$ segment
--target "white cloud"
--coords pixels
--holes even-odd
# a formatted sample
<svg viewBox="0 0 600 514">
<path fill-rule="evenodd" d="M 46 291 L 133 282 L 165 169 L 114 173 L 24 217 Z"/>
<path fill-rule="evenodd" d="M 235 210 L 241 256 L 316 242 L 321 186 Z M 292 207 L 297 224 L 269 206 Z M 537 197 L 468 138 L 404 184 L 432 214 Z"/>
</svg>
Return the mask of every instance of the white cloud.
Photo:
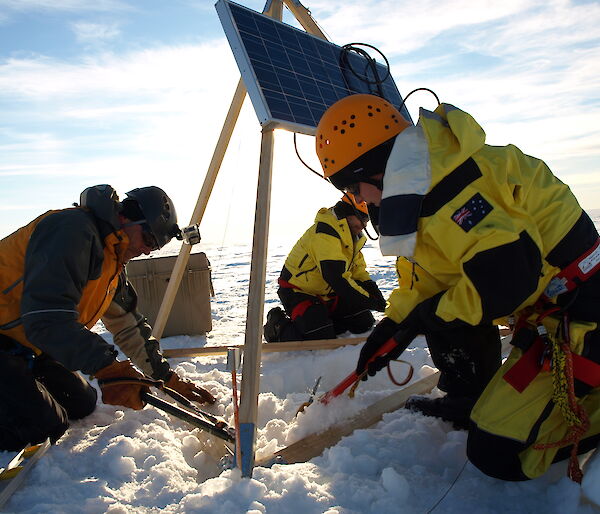
<svg viewBox="0 0 600 514">
<path fill-rule="evenodd" d="M 75 34 L 78 41 L 84 43 L 89 44 L 102 43 L 108 41 L 116 37 L 121 33 L 117 23 L 108 24 L 85 22 L 81 21 L 72 24 L 71 27 Z"/>
</svg>

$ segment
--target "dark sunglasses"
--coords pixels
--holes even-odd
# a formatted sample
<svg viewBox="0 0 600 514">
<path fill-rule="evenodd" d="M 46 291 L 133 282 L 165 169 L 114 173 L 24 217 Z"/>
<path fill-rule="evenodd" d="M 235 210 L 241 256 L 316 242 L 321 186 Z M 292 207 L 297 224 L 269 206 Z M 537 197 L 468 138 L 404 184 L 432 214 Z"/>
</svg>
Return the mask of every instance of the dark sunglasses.
<svg viewBox="0 0 600 514">
<path fill-rule="evenodd" d="M 351 184 L 343 188 L 343 191 L 350 194 L 355 195 L 359 194 L 360 190 L 360 183 L 354 183 L 356 184 Z"/>
<path fill-rule="evenodd" d="M 142 230 L 141 235 L 144 245 L 154 251 L 159 249 L 158 243 L 154 235 L 149 231 L 149 227 L 146 224 L 142 225 Z"/>
<path fill-rule="evenodd" d="M 354 195 L 360 195 L 360 183 L 365 183 L 373 185 L 379 189 L 383 190 L 383 179 L 374 179 L 366 177 L 367 178 L 362 178 L 359 182 L 345 186 L 341 189 L 345 192 L 350 193 Z"/>
</svg>

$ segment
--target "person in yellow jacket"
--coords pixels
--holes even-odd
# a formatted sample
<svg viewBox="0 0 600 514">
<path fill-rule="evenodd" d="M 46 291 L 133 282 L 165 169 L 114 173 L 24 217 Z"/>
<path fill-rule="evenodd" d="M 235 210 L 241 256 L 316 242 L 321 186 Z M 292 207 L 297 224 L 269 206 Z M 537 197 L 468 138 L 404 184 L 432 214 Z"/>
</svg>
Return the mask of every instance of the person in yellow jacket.
<svg viewBox="0 0 600 514">
<path fill-rule="evenodd" d="M 178 376 L 164 359 L 144 317 L 137 312 L 135 292 L 126 279 L 124 265 L 132 258 L 159 249 L 180 233 L 173 203 L 163 190 L 155 186 L 133 189 L 121 203 L 111 185 L 89 187 L 82 193 L 79 207 L 47 212 L 0 241 L 0 450 L 17 450 L 28 444 L 41 443 L 49 436 L 53 443 L 67 430 L 70 419 L 80 419 L 94 411 L 96 403 L 96 390 L 75 371 L 99 378 L 104 403 L 140 409 L 144 406 L 140 393 L 148 387 L 134 381 L 148 376 L 161 380 L 191 400 L 211 403 L 215 401 L 209 392 Z M 91 329 L 100 318 L 112 333 L 115 342 L 131 360 L 118 361 L 116 349 Z M 132 380 L 128 383 L 109 381 L 123 378 Z"/>
<path fill-rule="evenodd" d="M 384 311 L 385 301 L 379 289 L 366 270 L 366 264 L 361 250 L 367 240 L 362 232 L 369 220 L 366 204 L 357 204 L 352 195 L 346 195 L 331 208 L 321 208 L 316 215 L 315 222 L 296 243 L 286 260 L 278 281 L 278 295 L 285 309 L 275 307 L 268 313 L 264 333 L 267 342 L 298 340 L 331 339 L 344 332 L 361 333 L 373 328 L 374 320 L 371 310 Z"/>
<path fill-rule="evenodd" d="M 470 115 L 449 104 L 440 104 L 434 112 L 421 109 L 418 124 L 412 127 L 388 101 L 373 95 L 351 95 L 333 104 L 323 115 L 316 132 L 316 149 L 326 177 L 339 189 L 353 193 L 356 199 L 377 207 L 382 254 L 401 256 L 419 264 L 434 280 L 426 294 L 416 294 L 401 287 L 390 296 L 384 319 L 376 327 L 361 350 L 356 372 L 373 374 L 402 352 L 417 334 L 488 325 L 511 316 L 518 319 L 511 356 L 494 375 L 472 410 L 467 449 L 470 460 L 486 474 L 508 480 L 523 480 L 542 475 L 552 462 L 592 449 L 600 441 L 600 333 L 596 327 L 600 317 L 600 252 L 597 230 L 568 187 L 555 177 L 543 161 L 526 155 L 514 146 L 496 147 L 485 144 L 485 132 Z M 442 417 L 443 408 L 452 409 L 452 398 L 448 395 L 440 400 L 417 400 L 417 410 Z M 374 359 L 379 348 L 391 338 L 398 343 L 395 350 Z"/>
</svg>

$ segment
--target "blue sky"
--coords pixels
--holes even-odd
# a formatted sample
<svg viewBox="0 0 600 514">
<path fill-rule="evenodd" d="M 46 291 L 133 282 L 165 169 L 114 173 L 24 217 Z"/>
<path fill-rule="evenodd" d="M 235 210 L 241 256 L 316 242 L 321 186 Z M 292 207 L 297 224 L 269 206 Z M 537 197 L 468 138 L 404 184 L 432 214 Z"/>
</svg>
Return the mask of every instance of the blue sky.
<svg viewBox="0 0 600 514">
<path fill-rule="evenodd" d="M 174 198 L 183 225 L 189 221 L 239 76 L 212 1 L 170 0 L 0 0 L 0 237 L 11 232 L 45 210 L 64 207 L 77 200 L 80 191 L 93 183 L 111 183 L 120 193 L 141 185 L 158 184 Z M 426 0 L 415 2 L 400 0 L 315 0 L 302 2 L 334 43 L 365 42 L 377 46 L 391 61 L 391 71 L 402 94 L 420 86 L 434 89 L 442 101 L 454 104 L 472 114 L 486 130 L 490 145 L 516 144 L 527 153 L 546 160 L 557 176 L 570 185 L 585 209 L 600 207 L 600 2 L 515 0 L 498 1 Z M 205 241 L 218 243 L 251 240 L 261 131 L 251 105 L 247 99 L 201 226 Z M 290 133 L 277 131 L 276 140 L 271 230 L 272 238 L 295 240 L 311 222 L 318 207 L 335 204 L 337 192 L 297 163 Z M 420 106 L 434 108 L 433 98 L 422 92 L 409 98 L 408 107 L 415 120 Z M 299 136 L 300 152 L 308 162 L 317 167 L 312 137 Z M 264 1 L 248 0 L 239 3 L 261 11 Z M 294 21 L 286 10 L 285 21 Z"/>
</svg>

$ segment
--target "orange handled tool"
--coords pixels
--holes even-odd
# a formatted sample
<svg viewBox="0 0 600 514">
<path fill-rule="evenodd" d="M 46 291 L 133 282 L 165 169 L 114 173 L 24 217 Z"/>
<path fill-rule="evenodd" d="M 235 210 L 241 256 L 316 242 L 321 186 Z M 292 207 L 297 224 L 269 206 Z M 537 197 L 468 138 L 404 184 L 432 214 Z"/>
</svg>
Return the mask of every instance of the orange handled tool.
<svg viewBox="0 0 600 514">
<path fill-rule="evenodd" d="M 354 370 L 350 375 L 349 375 L 337 385 L 329 391 L 323 394 L 319 399 L 320 403 L 328 404 L 332 399 L 340 395 L 360 379 Z M 367 364 L 373 361 L 377 358 L 390 352 L 398 346 L 398 342 L 392 337 L 383 345 L 376 352 L 367 363 Z"/>
</svg>

